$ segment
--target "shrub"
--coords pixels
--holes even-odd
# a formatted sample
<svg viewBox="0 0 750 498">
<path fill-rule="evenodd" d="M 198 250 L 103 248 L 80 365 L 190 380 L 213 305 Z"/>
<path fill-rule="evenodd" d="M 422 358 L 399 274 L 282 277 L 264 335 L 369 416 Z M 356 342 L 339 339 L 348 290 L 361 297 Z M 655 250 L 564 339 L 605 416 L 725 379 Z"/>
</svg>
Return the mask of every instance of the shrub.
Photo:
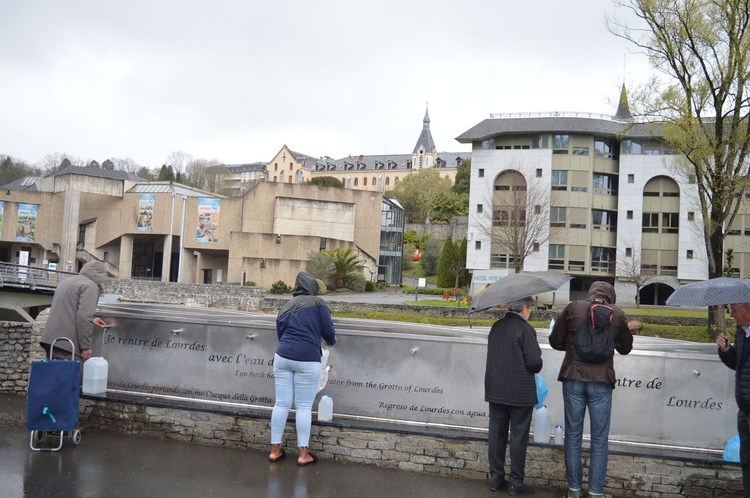
<svg viewBox="0 0 750 498">
<path fill-rule="evenodd" d="M 272 294 L 282 294 L 291 293 L 293 289 L 289 286 L 282 280 L 278 280 L 278 281 L 272 284 L 269 292 Z"/>
<path fill-rule="evenodd" d="M 447 292 L 452 293 L 452 289 L 443 288 L 437 287 L 424 287 L 419 289 L 419 295 L 434 295 L 443 296 L 444 291 L 449 291 Z M 412 294 L 414 293 L 415 289 L 407 284 L 402 284 L 403 292 L 405 294 L 411 293 Z M 458 291 L 461 292 L 462 296 L 465 294 L 462 289 Z"/>
<path fill-rule="evenodd" d="M 256 284 L 254 281 L 246 281 L 244 285 L 247 286 L 253 287 L 257 285 Z"/>
<path fill-rule="evenodd" d="M 326 284 L 322 281 L 323 280 L 317 279 L 316 280 L 318 284 L 318 290 L 317 295 L 324 295 L 328 293 L 328 290 Z"/>
<path fill-rule="evenodd" d="M 365 277 L 362 273 L 353 272 L 348 274 L 344 277 L 344 286 L 349 289 L 355 292 L 365 292 L 366 286 L 367 281 Z"/>
<path fill-rule="evenodd" d="M 375 285 L 373 282 L 367 281 L 365 285 L 365 291 L 368 292 L 374 292 L 375 290 Z"/>
</svg>

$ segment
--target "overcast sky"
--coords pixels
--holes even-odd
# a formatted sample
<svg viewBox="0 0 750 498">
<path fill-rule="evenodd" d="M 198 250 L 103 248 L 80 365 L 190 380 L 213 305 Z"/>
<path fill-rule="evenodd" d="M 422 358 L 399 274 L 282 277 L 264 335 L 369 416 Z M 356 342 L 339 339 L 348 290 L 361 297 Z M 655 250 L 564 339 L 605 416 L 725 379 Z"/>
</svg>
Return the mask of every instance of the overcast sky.
<svg viewBox="0 0 750 498">
<path fill-rule="evenodd" d="M 631 87 L 644 82 L 650 73 L 646 59 L 625 42 L 605 31 L 604 14 L 616 12 L 609 0 L 463 0 L 319 0 L 313 1 L 197 0 L 1 0 L 0 5 L 0 152 L 33 164 L 52 153 L 63 153 L 82 159 L 130 158 L 147 167 L 160 166 L 174 150 L 227 163 L 269 161 L 285 143 L 293 150 L 315 156 L 412 153 L 428 101 L 433 136 L 439 151 L 466 151 L 470 148 L 454 138 L 493 113 L 527 111 L 578 111 L 614 114 L 622 78 Z"/>
</svg>

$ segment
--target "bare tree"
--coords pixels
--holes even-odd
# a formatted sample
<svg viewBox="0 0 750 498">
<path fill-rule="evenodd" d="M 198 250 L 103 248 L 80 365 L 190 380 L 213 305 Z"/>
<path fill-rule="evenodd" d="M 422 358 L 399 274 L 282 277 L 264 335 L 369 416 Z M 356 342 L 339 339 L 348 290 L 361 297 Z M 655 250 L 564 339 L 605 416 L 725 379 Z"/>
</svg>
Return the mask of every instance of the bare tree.
<svg viewBox="0 0 750 498">
<path fill-rule="evenodd" d="M 750 4 L 745 0 L 704 1 L 681 0 L 663 1 L 645 0 L 615 0 L 614 4 L 631 12 L 638 20 L 639 25 L 631 27 L 615 18 L 607 19 L 607 29 L 613 34 L 627 40 L 644 53 L 663 79 L 654 79 L 642 98 L 634 101 L 636 114 L 657 116 L 663 126 L 661 137 L 683 158 L 686 173 L 692 177 L 697 189 L 702 217 L 709 278 L 722 276 L 724 243 L 742 202 L 743 196 L 735 194 L 748 189 L 748 165 L 750 161 L 750 128 L 747 121 L 750 116 Z M 710 306 L 709 311 L 709 331 L 723 330 L 725 311 L 721 306 Z"/>
<path fill-rule="evenodd" d="M 225 169 L 220 169 L 217 173 L 216 168 L 221 165 L 217 160 L 195 159 L 190 161 L 187 165 L 185 173 L 184 181 L 188 184 L 204 190 L 208 190 L 214 192 L 218 191 L 213 189 L 220 188 L 220 182 L 217 182 L 216 175 Z"/>
<path fill-rule="evenodd" d="M 484 202 L 484 206 L 491 206 L 491 211 L 478 218 L 478 230 L 483 236 L 491 241 L 494 253 L 499 252 L 505 253 L 513 264 L 516 272 L 521 272 L 527 257 L 537 250 L 539 246 L 565 228 L 550 225 L 550 211 L 554 197 L 549 185 L 534 175 L 525 175 L 521 172 L 525 169 L 515 164 L 498 175 Z"/>
<path fill-rule="evenodd" d="M 636 307 L 640 309 L 640 291 L 652 281 L 656 278 L 656 274 L 644 269 L 642 259 L 642 251 L 640 246 L 632 243 L 628 247 L 624 247 L 618 251 L 616 266 L 616 272 L 619 278 L 630 281 L 636 286 Z"/>
<path fill-rule="evenodd" d="M 46 155 L 36 166 L 42 170 L 47 174 L 53 173 L 68 166 L 85 166 L 85 163 L 78 159 L 63 153 L 52 153 Z"/>
<path fill-rule="evenodd" d="M 114 169 L 127 172 L 136 174 L 142 167 L 131 158 L 113 158 L 109 158 L 109 161 L 114 164 Z"/>
<path fill-rule="evenodd" d="M 171 166 L 175 172 L 175 174 L 179 174 L 181 176 L 185 173 L 188 165 L 193 159 L 191 155 L 185 152 L 181 151 L 175 151 L 170 153 L 165 162 L 165 164 Z"/>
</svg>

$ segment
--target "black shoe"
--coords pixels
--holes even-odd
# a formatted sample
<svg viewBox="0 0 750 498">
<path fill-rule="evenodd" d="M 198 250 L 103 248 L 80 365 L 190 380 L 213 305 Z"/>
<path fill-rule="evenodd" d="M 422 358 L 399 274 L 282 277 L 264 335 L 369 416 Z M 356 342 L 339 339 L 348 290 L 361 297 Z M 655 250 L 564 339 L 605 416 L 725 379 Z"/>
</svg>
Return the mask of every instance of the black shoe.
<svg viewBox="0 0 750 498">
<path fill-rule="evenodd" d="M 508 482 L 503 478 L 495 480 L 491 479 L 490 486 L 490 491 L 495 492 L 506 488 L 508 484 Z"/>
<path fill-rule="evenodd" d="M 509 489 L 508 494 L 512 496 L 519 495 L 535 495 L 537 491 L 533 488 L 524 484 L 519 485 L 515 485 L 511 484 Z"/>
</svg>

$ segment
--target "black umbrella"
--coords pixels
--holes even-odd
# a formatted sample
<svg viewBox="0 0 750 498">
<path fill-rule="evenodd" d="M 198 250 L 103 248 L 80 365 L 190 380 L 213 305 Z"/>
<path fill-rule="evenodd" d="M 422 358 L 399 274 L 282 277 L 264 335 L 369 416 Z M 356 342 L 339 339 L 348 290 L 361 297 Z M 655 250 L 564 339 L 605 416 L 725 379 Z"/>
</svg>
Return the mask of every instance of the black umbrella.
<svg viewBox="0 0 750 498">
<path fill-rule="evenodd" d="M 540 272 L 523 272 L 511 274 L 489 285 L 480 293 L 474 297 L 470 311 L 480 311 L 500 304 L 509 303 L 527 297 L 556 290 L 573 278 L 563 273 L 555 271 L 542 271 Z"/>
<path fill-rule="evenodd" d="M 677 289 L 666 301 L 667 305 L 700 307 L 718 305 L 745 303 L 750 303 L 750 279 L 746 279 L 723 277 L 716 278 L 684 285 Z"/>
</svg>

